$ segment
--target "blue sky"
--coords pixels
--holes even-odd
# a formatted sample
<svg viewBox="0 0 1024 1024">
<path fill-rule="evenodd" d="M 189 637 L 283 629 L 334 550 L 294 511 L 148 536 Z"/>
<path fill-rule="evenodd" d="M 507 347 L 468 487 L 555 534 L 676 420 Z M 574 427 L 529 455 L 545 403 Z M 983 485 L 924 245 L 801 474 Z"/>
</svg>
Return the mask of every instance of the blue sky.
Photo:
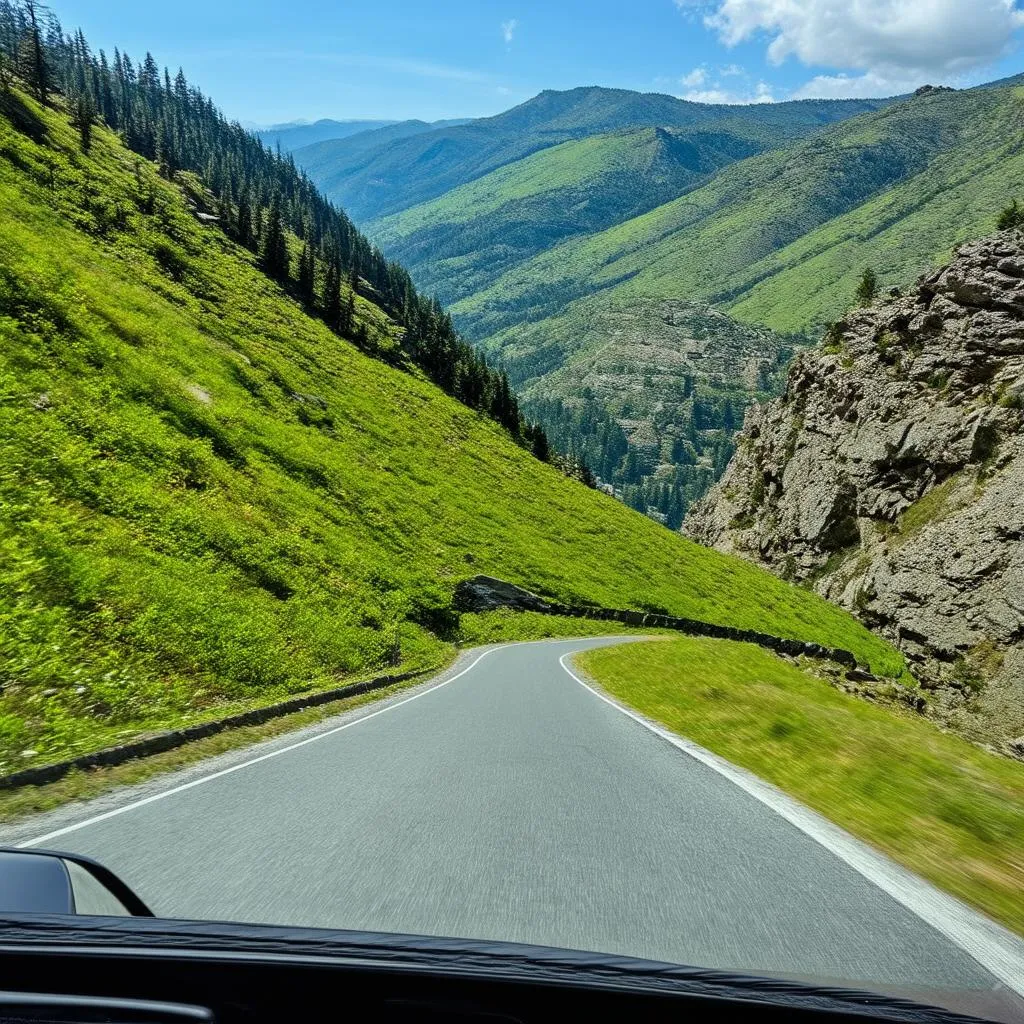
<svg viewBox="0 0 1024 1024">
<path fill-rule="evenodd" d="M 928 82 L 965 85 L 1024 71 L 1024 17 L 1019 0 L 719 0 L 359 0 L 293 0 L 289 3 L 253 0 L 245 5 L 183 0 L 170 4 L 140 3 L 136 0 L 52 0 L 53 9 L 67 28 L 82 27 L 93 46 L 120 46 L 138 60 L 148 48 L 162 65 L 179 66 L 233 118 L 258 123 L 321 118 L 438 118 L 495 114 L 543 90 L 593 84 L 667 93 L 709 102 L 766 101 L 805 96 L 888 95 Z"/>
</svg>

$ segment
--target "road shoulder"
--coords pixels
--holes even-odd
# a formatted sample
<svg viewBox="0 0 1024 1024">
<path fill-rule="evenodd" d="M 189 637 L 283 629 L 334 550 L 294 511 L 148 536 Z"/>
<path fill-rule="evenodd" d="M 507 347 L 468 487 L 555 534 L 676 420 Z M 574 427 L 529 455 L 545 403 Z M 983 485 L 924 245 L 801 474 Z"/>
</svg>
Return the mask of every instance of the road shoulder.
<svg viewBox="0 0 1024 1024">
<path fill-rule="evenodd" d="M 913 872 L 760 776 L 680 734 L 678 715 L 669 723 L 646 712 L 643 699 L 638 704 L 623 695 L 628 689 L 620 672 L 605 677 L 607 670 L 627 664 L 623 658 L 616 659 L 615 648 L 606 648 L 601 652 L 586 652 L 581 659 L 568 654 L 559 659 L 566 672 L 593 695 L 639 723 L 686 754 L 723 776 L 809 836 L 959 946 L 1014 992 L 1024 997 L 1024 939 Z M 655 685 L 658 695 L 650 699 L 651 706 L 666 707 L 665 701 L 684 684 L 679 677 L 670 681 L 676 688 Z M 723 641 L 709 641 L 711 645 L 727 643 Z M 686 670 L 693 676 L 692 664 Z"/>
</svg>

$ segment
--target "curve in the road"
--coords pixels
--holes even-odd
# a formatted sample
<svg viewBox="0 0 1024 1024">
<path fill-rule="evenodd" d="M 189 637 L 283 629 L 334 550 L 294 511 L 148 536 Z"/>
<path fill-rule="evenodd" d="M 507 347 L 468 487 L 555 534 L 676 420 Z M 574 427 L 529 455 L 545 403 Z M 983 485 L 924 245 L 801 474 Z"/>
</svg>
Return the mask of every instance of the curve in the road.
<svg viewBox="0 0 1024 1024">
<path fill-rule="evenodd" d="M 486 650 L 442 682 L 206 774 L 52 828 L 39 824 L 22 845 L 55 845 L 97 857 L 124 877 L 157 912 L 168 916 L 214 918 L 501 939 L 611 952 L 712 967 L 847 980 L 869 986 L 900 986 L 908 995 L 957 990 L 989 991 L 1000 987 L 978 956 L 922 917 L 806 827 L 677 740 L 562 671 L 558 656 L 623 638 L 515 644 Z"/>
</svg>

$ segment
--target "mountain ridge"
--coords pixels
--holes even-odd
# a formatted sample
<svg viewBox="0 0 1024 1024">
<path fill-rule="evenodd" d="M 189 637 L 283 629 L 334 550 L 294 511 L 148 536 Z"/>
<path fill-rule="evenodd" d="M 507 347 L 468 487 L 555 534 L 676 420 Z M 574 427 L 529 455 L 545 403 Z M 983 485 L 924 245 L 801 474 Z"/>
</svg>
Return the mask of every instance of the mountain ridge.
<svg viewBox="0 0 1024 1024">
<path fill-rule="evenodd" d="M 549 308 L 605 290 L 651 296 L 678 297 L 680 289 L 694 298 L 726 304 L 727 308 L 749 284 L 743 280 L 743 270 L 752 264 L 927 167 L 929 160 L 965 140 L 972 148 L 979 142 L 998 149 L 1006 147 L 1004 118 L 1020 121 L 1022 104 L 1014 88 L 927 94 L 831 126 L 790 148 L 769 151 L 729 165 L 705 185 L 669 203 L 599 233 L 568 241 L 508 273 L 488 290 L 452 306 L 461 328 L 473 339 L 496 337 L 506 323 L 521 327 L 525 312 L 533 322 L 544 318 L 544 309 L 531 296 L 531 289 L 544 296 Z"/>
<path fill-rule="evenodd" d="M 1010 195 L 1024 190 L 1024 101 L 1016 85 L 956 92 L 931 90 L 824 128 L 790 145 L 728 163 L 669 202 L 604 229 L 571 236 L 522 260 L 526 247 L 514 237 L 501 248 L 500 214 L 525 203 L 510 197 L 531 161 L 540 163 L 558 153 L 558 146 L 492 173 L 439 199 L 376 223 L 383 246 L 408 260 L 414 273 L 434 286 L 447 276 L 458 283 L 444 290 L 457 325 L 495 360 L 507 366 L 515 386 L 531 401 L 546 390 L 537 373 L 560 374 L 559 391 L 572 408 L 532 405 L 564 448 L 569 442 L 594 464 L 608 467 L 606 436 L 614 438 L 613 451 L 621 448 L 614 410 L 630 393 L 628 370 L 623 376 L 623 390 L 602 413 L 583 400 L 583 375 L 573 397 L 564 387 L 580 339 L 613 308 L 632 321 L 650 325 L 656 348 L 667 338 L 650 312 L 666 301 L 710 302 L 746 325 L 771 328 L 790 349 L 807 343 L 845 309 L 865 265 L 872 265 L 884 285 L 900 284 L 946 258 L 954 245 L 987 230 Z M 685 415 L 668 434 L 700 441 L 685 457 L 697 460 L 635 478 L 636 460 L 614 472 L 609 481 L 618 488 L 632 487 L 634 508 L 653 504 L 662 513 L 693 498 L 692 483 L 707 477 L 702 467 L 723 468 L 721 436 L 694 430 L 681 392 L 671 404 Z M 722 429 L 735 394 L 724 388 L 703 395 L 717 411 L 711 421 Z M 474 193 L 505 197 L 503 207 L 472 220 Z M 674 479 L 683 490 L 667 497 L 661 487 Z M 488 231 L 497 242 L 471 249 Z M 402 223 L 409 229 L 404 240 L 391 237 Z M 552 192 L 549 205 L 556 209 L 564 192 Z M 514 182 L 503 189 L 493 188 L 504 176 Z M 633 425 L 619 424 L 632 437 Z"/>
<path fill-rule="evenodd" d="M 721 167 L 758 151 L 756 144 L 726 133 L 698 131 L 685 132 L 659 126 L 622 128 L 550 145 L 449 191 L 443 197 L 371 223 L 368 228 L 380 246 L 401 255 L 403 262 L 414 267 L 418 278 L 447 304 L 464 299 L 496 280 L 506 270 L 572 236 L 594 233 L 658 206 L 696 187 Z"/>
<path fill-rule="evenodd" d="M 571 90 L 548 90 L 503 113 L 382 147 L 367 161 L 351 167 L 345 162 L 345 139 L 321 148 L 315 164 L 303 165 L 327 194 L 363 223 L 427 200 L 552 144 L 625 127 L 672 127 L 693 129 L 713 124 L 726 131 L 757 140 L 763 148 L 852 112 L 883 107 L 889 100 L 804 100 L 772 105 L 774 109 L 753 119 L 744 108 L 695 104 L 662 93 L 641 93 L 597 87 L 582 87 Z"/>
<path fill-rule="evenodd" d="M 312 122 L 297 121 L 281 123 L 255 129 L 254 134 L 269 148 L 274 149 L 279 145 L 285 151 L 291 151 L 306 145 L 331 139 L 336 139 L 390 125 L 395 122 L 384 120 L 362 119 L 350 119 L 338 120 L 325 118 Z"/>
</svg>

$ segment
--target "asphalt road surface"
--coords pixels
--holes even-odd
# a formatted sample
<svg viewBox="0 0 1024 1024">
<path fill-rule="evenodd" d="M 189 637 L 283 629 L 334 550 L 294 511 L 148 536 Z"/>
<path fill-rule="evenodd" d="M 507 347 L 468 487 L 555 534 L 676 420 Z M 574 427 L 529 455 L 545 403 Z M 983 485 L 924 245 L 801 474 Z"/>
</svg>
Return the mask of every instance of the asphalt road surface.
<svg viewBox="0 0 1024 1024">
<path fill-rule="evenodd" d="M 161 916 L 224 919 L 501 939 L 633 955 L 688 964 L 852 981 L 921 995 L 930 990 L 988 992 L 998 1001 L 1008 994 L 975 959 L 819 843 L 722 775 L 682 752 L 575 681 L 559 664 L 561 654 L 614 641 L 603 639 L 512 645 L 491 650 L 445 683 L 360 709 L 345 719 L 233 756 L 219 766 L 204 765 L 185 776 L 114 798 L 112 816 L 89 808 L 34 823 L 26 840 L 94 856 L 120 874 Z M 55 821 L 68 831 L 50 837 Z"/>
</svg>

